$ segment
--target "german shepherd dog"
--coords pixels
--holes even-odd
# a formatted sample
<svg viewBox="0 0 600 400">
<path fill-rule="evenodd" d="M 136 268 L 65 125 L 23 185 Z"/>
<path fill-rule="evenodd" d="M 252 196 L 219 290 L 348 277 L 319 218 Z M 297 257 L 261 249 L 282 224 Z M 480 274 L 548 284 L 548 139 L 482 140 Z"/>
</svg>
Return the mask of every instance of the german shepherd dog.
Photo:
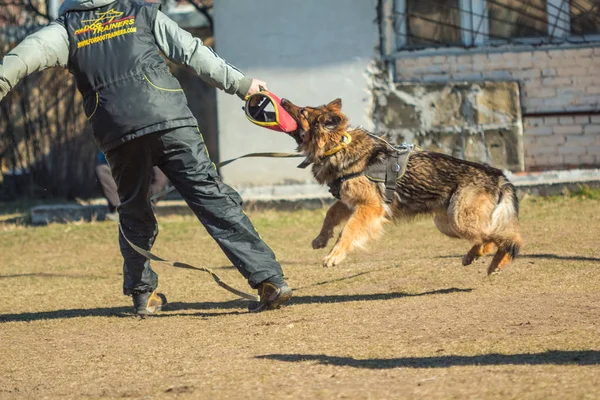
<svg viewBox="0 0 600 400">
<path fill-rule="evenodd" d="M 395 194 L 391 205 L 385 202 L 385 184 L 372 181 L 362 174 L 370 164 L 386 159 L 394 150 L 388 142 L 361 129 L 349 129 L 347 116 L 341 112 L 342 102 L 338 99 L 320 107 L 300 107 L 283 98 L 280 105 L 297 121 L 298 128 L 289 134 L 297 141 L 299 151 L 306 157 L 305 164 L 312 163 L 312 172 L 318 183 L 330 185 L 344 176 L 357 176 L 343 181 L 339 188 L 339 199 L 328 209 L 319 235 L 311 242 L 314 249 L 325 248 L 336 226 L 343 225 L 336 243 L 322 262 L 324 267 L 339 265 L 354 247 L 362 247 L 368 240 L 381 236 L 385 222 L 427 214 L 433 215 L 435 224 L 440 232 L 450 237 L 470 240 L 474 245 L 462 259 L 463 265 L 468 265 L 478 258 L 498 249 L 488 269 L 488 275 L 498 271 L 516 257 L 522 244 L 519 232 L 518 211 L 518 199 L 514 187 L 500 170 L 487 165 L 462 160 L 444 154 L 427 151 L 415 151 L 410 154 L 404 173 L 395 183 Z M 348 136 L 352 139 L 346 146 L 340 145 Z"/>
</svg>

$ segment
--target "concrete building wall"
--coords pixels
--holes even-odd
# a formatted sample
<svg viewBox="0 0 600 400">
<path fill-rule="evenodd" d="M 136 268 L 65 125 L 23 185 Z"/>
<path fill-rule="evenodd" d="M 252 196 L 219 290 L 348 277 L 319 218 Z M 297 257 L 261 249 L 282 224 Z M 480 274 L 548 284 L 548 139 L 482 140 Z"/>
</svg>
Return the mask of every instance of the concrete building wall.
<svg viewBox="0 0 600 400">
<path fill-rule="evenodd" d="M 596 167 L 600 165 L 600 113 L 600 48 L 540 48 L 523 51 L 496 51 L 488 53 L 483 52 L 475 54 L 434 55 L 424 52 L 413 52 L 403 55 L 395 61 L 396 78 L 397 82 L 424 82 L 428 83 L 498 81 L 510 81 L 519 83 L 523 118 L 525 170 L 579 167 Z"/>
<path fill-rule="evenodd" d="M 320 105 L 341 96 L 344 110 L 349 116 L 352 124 L 372 128 L 369 67 L 378 55 L 377 0 L 254 0 L 250 1 L 220 0 L 214 3 L 214 17 L 216 50 L 218 54 L 250 76 L 265 80 L 273 93 L 301 105 Z M 242 110 L 243 102 L 220 91 L 217 96 L 219 140 L 219 160 L 227 160 L 247 153 L 271 151 L 295 152 L 295 142 L 287 135 L 255 126 L 246 119 Z M 238 187 L 312 182 L 309 171 L 297 169 L 300 159 L 261 159 L 241 159 L 221 170 L 225 182 Z"/>
</svg>

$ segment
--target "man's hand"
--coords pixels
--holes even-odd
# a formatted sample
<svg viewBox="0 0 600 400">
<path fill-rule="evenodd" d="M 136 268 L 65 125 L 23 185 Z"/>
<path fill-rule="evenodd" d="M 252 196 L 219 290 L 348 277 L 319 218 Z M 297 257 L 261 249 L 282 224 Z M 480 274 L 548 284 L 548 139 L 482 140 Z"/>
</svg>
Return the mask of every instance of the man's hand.
<svg viewBox="0 0 600 400">
<path fill-rule="evenodd" d="M 251 95 L 259 92 L 264 89 L 267 89 L 266 82 L 256 79 L 252 79 L 252 82 L 248 91 L 245 96 L 249 96 Z"/>
</svg>

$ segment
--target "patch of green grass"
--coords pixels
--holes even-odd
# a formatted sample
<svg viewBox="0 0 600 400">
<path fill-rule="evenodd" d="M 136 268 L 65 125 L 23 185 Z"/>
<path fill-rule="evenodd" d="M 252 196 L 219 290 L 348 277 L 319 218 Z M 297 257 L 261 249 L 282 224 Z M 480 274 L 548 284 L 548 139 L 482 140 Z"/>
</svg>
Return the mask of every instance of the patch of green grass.
<svg viewBox="0 0 600 400">
<path fill-rule="evenodd" d="M 24 224 L 28 223 L 29 214 L 29 210 L 33 207 L 41 205 L 58 204 L 63 204 L 67 201 L 63 199 L 44 199 L 22 198 L 17 200 L 2 202 L 0 200 L 0 223 L 9 223 Z"/>
<path fill-rule="evenodd" d="M 535 196 L 527 195 L 521 202 L 525 204 L 528 203 L 540 205 L 552 203 L 556 203 L 558 204 L 566 201 L 577 200 L 600 200 L 600 189 L 590 188 L 588 184 L 578 185 L 577 190 L 566 190 L 562 193 L 558 195 L 546 196 Z"/>
<path fill-rule="evenodd" d="M 579 188 L 577 190 L 569 192 L 568 195 L 576 198 L 585 199 L 600 200 L 600 189 L 595 189 L 588 187 L 590 186 L 585 184 L 583 185 L 579 185 Z"/>
<path fill-rule="evenodd" d="M 3 202 L 0 201 L 0 215 L 7 214 L 15 214 L 28 212 L 30 208 L 35 206 L 47 204 L 53 204 L 64 203 L 64 200 L 56 199 L 39 199 L 25 198 L 21 198 L 16 200 Z"/>
</svg>

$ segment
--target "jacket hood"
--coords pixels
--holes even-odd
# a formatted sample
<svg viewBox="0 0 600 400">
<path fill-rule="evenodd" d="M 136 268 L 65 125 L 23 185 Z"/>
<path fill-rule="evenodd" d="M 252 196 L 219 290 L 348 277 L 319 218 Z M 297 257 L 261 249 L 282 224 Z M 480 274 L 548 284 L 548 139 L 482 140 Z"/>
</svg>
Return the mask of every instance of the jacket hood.
<svg viewBox="0 0 600 400">
<path fill-rule="evenodd" d="M 82 10 L 88 10 L 96 8 L 102 7 L 115 2 L 115 0 L 65 0 L 61 6 L 59 10 L 59 15 L 63 15 L 65 13 L 69 11 Z"/>
</svg>

